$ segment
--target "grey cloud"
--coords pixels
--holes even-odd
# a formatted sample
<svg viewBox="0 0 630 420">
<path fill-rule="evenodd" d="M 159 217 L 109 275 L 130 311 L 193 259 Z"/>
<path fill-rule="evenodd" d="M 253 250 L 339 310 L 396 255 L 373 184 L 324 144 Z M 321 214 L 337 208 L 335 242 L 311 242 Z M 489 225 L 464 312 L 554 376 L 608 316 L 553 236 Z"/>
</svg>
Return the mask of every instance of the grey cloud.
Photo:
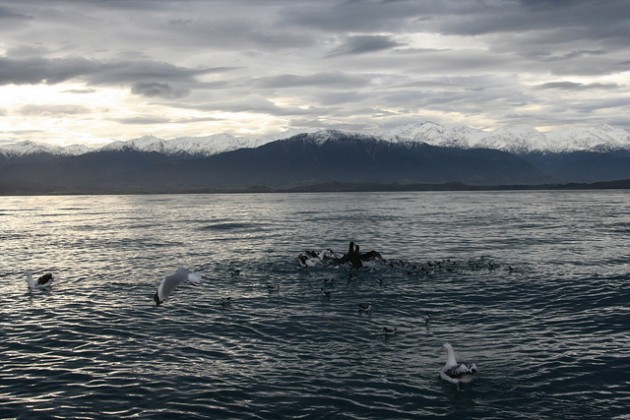
<svg viewBox="0 0 630 420">
<path fill-rule="evenodd" d="M 4 6 L 0 6 L 0 21 L 17 20 L 31 20 L 32 16 L 18 12 L 13 9 Z"/>
<path fill-rule="evenodd" d="M 184 97 L 189 94 L 189 90 L 182 88 L 173 88 L 169 83 L 149 82 L 139 82 L 131 86 L 132 93 L 149 97 L 178 98 Z"/>
<path fill-rule="evenodd" d="M 18 60 L 4 57 L 0 57 L 0 85 L 11 84 L 33 84 L 44 83 L 54 84 L 62 82 L 75 77 L 91 73 L 97 71 L 98 67 L 95 62 L 81 58 L 45 59 L 43 58 L 33 58 Z"/>
<path fill-rule="evenodd" d="M 144 116 L 140 117 L 133 117 L 114 119 L 112 120 L 122 124 L 137 125 L 142 125 L 161 124 L 170 123 L 171 121 L 170 119 L 161 117 Z"/>
<path fill-rule="evenodd" d="M 614 90 L 620 87 L 618 84 L 608 83 L 610 84 L 597 83 L 593 83 L 587 84 L 564 81 L 558 82 L 550 82 L 537 85 L 536 88 L 541 89 L 548 89 L 571 90 L 576 91 L 596 89 L 597 90 L 603 89 L 606 90 Z"/>
<path fill-rule="evenodd" d="M 111 120 L 122 124 L 135 125 L 167 124 L 187 124 L 201 122 L 210 122 L 219 121 L 221 120 L 213 117 L 188 118 L 176 119 L 162 117 L 150 116 L 138 116 L 136 117 L 121 118 L 111 119 Z"/>
<path fill-rule="evenodd" d="M 369 84 L 369 80 L 367 80 L 363 77 L 359 76 L 354 76 L 338 72 L 334 73 L 319 73 L 307 75 L 302 75 L 286 74 L 275 76 L 256 79 L 255 83 L 259 86 L 265 88 L 283 88 L 300 87 L 317 86 L 330 88 L 334 87 L 348 89 L 346 88 L 365 86 Z"/>
<path fill-rule="evenodd" d="M 104 61 L 90 60 L 78 57 L 54 58 L 50 59 L 40 58 L 15 59 L 0 56 L 0 85 L 13 84 L 36 84 L 40 83 L 55 84 L 74 79 L 82 79 L 93 85 L 115 85 L 126 84 L 130 85 L 133 93 L 150 97 L 180 98 L 187 95 L 189 91 L 189 86 L 196 85 L 203 88 L 205 83 L 197 81 L 195 77 L 206 74 L 227 72 L 233 69 L 225 67 L 192 69 L 176 66 L 165 62 L 145 60 L 141 61 Z"/>
<path fill-rule="evenodd" d="M 437 115 L 492 121 L 522 121 L 545 124 L 563 120 L 578 121 L 592 106 L 600 120 L 624 112 L 618 105 L 629 88 L 625 79 L 588 81 L 592 77 L 628 71 L 630 2 L 622 1 L 447 0 L 441 1 L 420 0 L 304 1 L 268 0 L 261 2 L 234 0 L 200 1 L 106 0 L 42 2 L 37 0 L 23 0 L 0 6 L 0 28 L 5 56 L 0 58 L 0 85 L 16 84 L 59 83 L 70 80 L 83 82 L 86 87 L 66 93 L 97 93 L 100 86 L 120 86 L 166 110 L 164 114 L 122 118 L 118 123 L 139 125 L 181 122 L 164 117 L 167 107 L 212 112 L 256 113 L 279 117 L 274 122 L 295 118 L 294 123 L 339 127 L 399 121 Z M 20 30 L 6 30 L 8 21 Z"/>
<path fill-rule="evenodd" d="M 404 44 L 394 41 L 390 36 L 376 35 L 359 35 L 345 38 L 341 45 L 329 52 L 326 56 L 331 57 L 346 55 L 362 54 L 381 51 L 390 49 L 404 45 Z"/>
<path fill-rule="evenodd" d="M 55 117 L 67 115 L 80 114 L 85 114 L 91 111 L 86 107 L 74 105 L 62 104 L 56 104 L 54 105 L 29 105 L 21 107 L 18 111 L 21 115 L 40 116 L 51 116 Z"/>
</svg>

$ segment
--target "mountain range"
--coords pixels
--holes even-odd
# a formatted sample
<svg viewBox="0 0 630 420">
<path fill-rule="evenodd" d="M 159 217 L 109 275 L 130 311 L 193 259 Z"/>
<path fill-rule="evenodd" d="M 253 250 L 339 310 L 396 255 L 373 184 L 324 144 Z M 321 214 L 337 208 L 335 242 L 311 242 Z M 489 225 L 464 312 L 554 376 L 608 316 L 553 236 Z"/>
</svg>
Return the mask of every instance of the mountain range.
<svg viewBox="0 0 630 420">
<path fill-rule="evenodd" d="M 303 189 L 315 185 L 363 184 L 399 186 L 424 184 L 464 183 L 471 186 L 534 185 L 565 183 L 586 183 L 630 179 L 630 136 L 626 131 L 608 126 L 574 129 L 561 133 L 542 133 L 527 127 L 508 127 L 486 132 L 466 127 L 444 126 L 429 122 L 368 134 L 354 133 L 335 130 L 322 130 L 268 138 L 246 138 L 223 134 L 204 137 L 165 140 L 150 136 L 128 141 L 116 141 L 98 149 L 77 146 L 52 148 L 30 142 L 0 145 L 0 194 L 189 192 L 240 191 L 276 189 Z"/>
</svg>

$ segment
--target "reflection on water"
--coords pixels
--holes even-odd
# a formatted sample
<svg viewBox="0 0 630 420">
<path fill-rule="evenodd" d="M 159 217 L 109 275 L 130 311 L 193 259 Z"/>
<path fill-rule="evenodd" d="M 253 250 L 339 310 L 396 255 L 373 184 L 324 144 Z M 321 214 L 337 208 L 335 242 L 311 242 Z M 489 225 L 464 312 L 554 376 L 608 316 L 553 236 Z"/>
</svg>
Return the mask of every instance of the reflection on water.
<svg viewBox="0 0 630 420">
<path fill-rule="evenodd" d="M 0 203 L 0 417 L 252 417 L 417 418 L 423 416 L 544 418 L 627 415 L 630 387 L 625 374 L 630 367 L 630 307 L 629 196 L 623 192 L 504 192 L 500 193 L 396 193 L 55 197 L 4 197 Z M 404 260 L 404 265 L 349 271 L 345 268 L 300 269 L 296 256 L 306 249 L 344 251 L 352 239 L 365 251 L 376 249 L 388 260 Z M 460 390 L 437 379 L 445 356 L 438 351 L 448 340 L 462 360 L 474 361 L 479 367 L 478 380 Z M 151 298 L 160 279 L 180 265 L 205 273 L 201 286 L 180 285 L 164 305 L 156 309 Z M 51 291 L 27 292 L 24 271 L 56 273 L 56 282 Z M 452 269 L 419 270 L 429 262 L 448 260 Z M 370 314 L 357 310 L 361 302 L 373 303 Z M 397 328 L 396 335 L 384 336 L 384 326 Z M 323 285 L 332 292 L 329 300 L 321 295 Z M 230 305 L 222 305 L 221 297 L 231 297 Z M 267 284 L 279 286 L 271 293 Z"/>
</svg>

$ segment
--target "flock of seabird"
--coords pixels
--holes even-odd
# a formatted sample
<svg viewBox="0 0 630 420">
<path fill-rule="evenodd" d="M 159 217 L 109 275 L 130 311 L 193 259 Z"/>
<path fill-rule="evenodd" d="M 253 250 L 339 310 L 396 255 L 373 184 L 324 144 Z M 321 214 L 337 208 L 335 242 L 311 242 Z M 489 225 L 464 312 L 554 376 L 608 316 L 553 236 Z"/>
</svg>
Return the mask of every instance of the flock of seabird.
<svg viewBox="0 0 630 420">
<path fill-rule="evenodd" d="M 348 263 L 354 268 L 361 268 L 368 262 L 386 263 L 393 268 L 407 267 L 402 261 L 386 262 L 378 252 L 372 251 L 364 254 L 360 253 L 359 248 L 354 242 L 350 242 L 348 254 L 340 255 L 329 249 L 321 252 L 308 251 L 298 256 L 299 264 L 305 268 L 311 268 L 323 264 L 336 266 Z M 478 370 L 475 364 L 458 363 L 452 345 L 444 342 L 442 350 L 447 353 L 447 362 L 438 374 L 444 380 L 457 385 L 470 383 Z M 161 281 L 153 298 L 156 307 L 165 302 L 177 286 L 186 281 L 192 284 L 200 284 L 202 274 L 180 267 L 174 272 L 164 277 Z M 29 290 L 48 289 L 53 283 L 54 277 L 51 273 L 47 273 L 34 280 L 31 271 L 26 273 Z M 414 273 L 418 270 L 425 272 L 438 268 L 452 271 L 456 265 L 449 260 L 442 261 L 430 262 L 420 266 L 414 265 L 409 273 Z M 358 303 L 358 312 L 371 315 L 373 307 L 372 303 Z M 382 331 L 385 337 L 394 335 L 398 332 L 398 328 L 385 326 Z M 321 293 L 323 298 L 330 299 L 332 291 L 322 286 Z M 232 302 L 231 297 L 221 297 L 221 306 L 229 306 Z M 269 283 L 266 288 L 270 293 L 279 291 L 279 286 Z M 424 323 L 428 325 L 432 318 L 431 311 L 426 311 Z M 326 277 L 323 284 L 329 284 L 333 282 L 333 277 Z M 489 263 L 489 270 L 497 267 L 495 263 Z M 240 275 L 240 269 L 231 274 L 235 276 Z M 508 269 L 512 273 L 512 266 Z"/>
</svg>

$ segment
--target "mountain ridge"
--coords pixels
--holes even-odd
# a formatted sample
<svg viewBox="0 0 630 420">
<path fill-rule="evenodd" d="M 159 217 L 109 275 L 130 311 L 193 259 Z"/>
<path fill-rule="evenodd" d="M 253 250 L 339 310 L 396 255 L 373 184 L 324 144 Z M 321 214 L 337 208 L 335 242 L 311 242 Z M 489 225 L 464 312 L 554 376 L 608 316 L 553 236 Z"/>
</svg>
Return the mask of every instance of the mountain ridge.
<svg viewBox="0 0 630 420">
<path fill-rule="evenodd" d="M 495 149 L 437 146 L 422 142 L 385 140 L 377 136 L 332 130 L 294 135 L 289 138 L 265 143 L 257 147 L 244 147 L 213 154 L 169 154 L 160 139 L 147 137 L 130 145 L 125 143 L 79 155 L 61 155 L 38 153 L 15 156 L 0 155 L 0 183 L 4 185 L 4 194 L 20 191 L 19 185 L 25 191 L 74 191 L 78 193 L 165 192 L 215 191 L 236 190 L 247 191 L 284 190 L 315 185 L 355 184 L 360 185 L 399 185 L 461 183 L 474 187 L 487 187 L 499 185 L 538 185 L 603 182 L 630 178 L 630 149 L 555 153 L 535 152 L 517 154 Z"/>
<path fill-rule="evenodd" d="M 499 150 L 515 154 L 538 152 L 549 153 L 565 153 L 583 151 L 605 152 L 615 150 L 630 150 L 630 134 L 625 130 L 605 125 L 590 127 L 573 128 L 568 130 L 543 133 L 529 126 L 512 126 L 500 127 L 492 131 L 484 131 L 464 126 L 449 126 L 426 121 L 368 133 L 337 130 L 332 129 L 299 131 L 293 130 L 270 136 L 241 137 L 225 133 L 221 133 L 198 137 L 179 137 L 169 140 L 150 135 L 130 140 L 118 140 L 96 149 L 92 149 L 81 145 L 73 145 L 65 147 L 44 145 L 29 141 L 19 142 L 0 145 L 0 154 L 7 156 L 19 156 L 37 153 L 47 153 L 61 155 L 79 155 L 96 151 L 131 150 L 165 153 L 171 155 L 207 156 L 243 148 L 254 148 L 271 142 L 288 138 L 301 134 L 311 135 L 321 143 L 327 140 L 342 137 L 362 136 L 379 139 L 394 143 L 424 143 L 435 146 L 469 149 L 480 148 Z"/>
</svg>

